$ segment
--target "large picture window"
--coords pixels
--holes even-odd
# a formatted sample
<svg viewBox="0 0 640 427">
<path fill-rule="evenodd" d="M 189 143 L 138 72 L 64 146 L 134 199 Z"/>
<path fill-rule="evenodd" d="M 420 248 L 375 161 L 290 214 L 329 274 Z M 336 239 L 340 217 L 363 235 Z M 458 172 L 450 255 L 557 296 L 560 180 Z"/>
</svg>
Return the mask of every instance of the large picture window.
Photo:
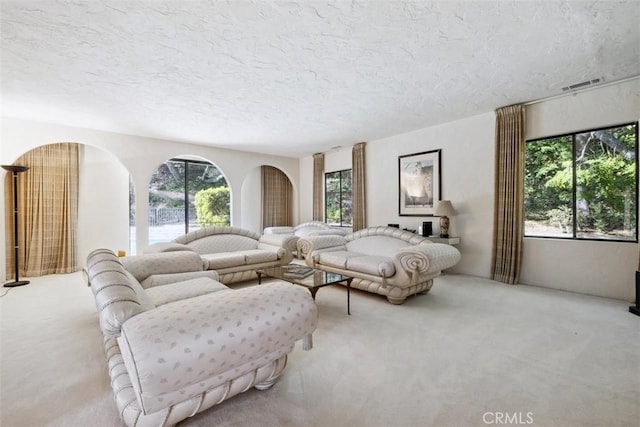
<svg viewBox="0 0 640 427">
<path fill-rule="evenodd" d="M 637 242 L 637 217 L 638 207 L 637 186 L 638 122 L 527 141 L 525 150 L 525 236 Z"/>
<path fill-rule="evenodd" d="M 164 242 L 169 241 L 179 236 L 206 226 L 217 225 L 229 225 L 230 197 L 228 185 L 223 175 L 214 165 L 208 162 L 195 160 L 174 158 L 167 161 L 158 167 L 151 179 L 149 187 L 149 243 Z"/>
<path fill-rule="evenodd" d="M 352 227 L 352 169 L 325 173 L 325 220 L 327 224 L 338 226 Z"/>
</svg>

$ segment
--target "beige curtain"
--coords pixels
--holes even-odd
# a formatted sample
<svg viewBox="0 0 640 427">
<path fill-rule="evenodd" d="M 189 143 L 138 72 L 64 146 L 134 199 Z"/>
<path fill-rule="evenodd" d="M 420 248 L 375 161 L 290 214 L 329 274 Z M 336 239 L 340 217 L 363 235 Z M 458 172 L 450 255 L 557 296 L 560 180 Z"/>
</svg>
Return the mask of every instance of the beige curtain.
<svg viewBox="0 0 640 427">
<path fill-rule="evenodd" d="M 15 161 L 16 164 L 29 166 L 29 170 L 20 174 L 18 178 L 19 244 L 20 274 L 27 277 L 74 272 L 79 269 L 77 261 L 77 239 L 76 235 L 78 212 L 79 172 L 79 145 L 72 143 L 60 143 L 43 146 L 30 151 Z M 14 277 L 13 242 L 13 216 L 8 214 L 6 223 L 7 247 L 7 278 Z M 5 181 L 5 206 L 8 211 L 13 209 L 13 195 L 12 186 Z"/>
<path fill-rule="evenodd" d="M 318 221 L 324 221 L 324 205 L 323 201 L 324 189 L 324 154 L 320 153 L 313 154 L 313 220 Z"/>
<path fill-rule="evenodd" d="M 261 166 L 262 184 L 262 227 L 281 226 L 292 226 L 292 186 L 287 176 L 277 168 L 269 166 Z"/>
<path fill-rule="evenodd" d="M 367 227 L 366 216 L 366 174 L 365 151 L 366 143 L 362 142 L 355 145 L 352 150 L 352 210 L 353 232 L 357 231 Z"/>
<path fill-rule="evenodd" d="M 492 265 L 492 278 L 505 283 L 514 284 L 518 283 L 522 257 L 524 218 L 524 176 L 525 158 L 524 154 L 525 118 L 525 109 L 523 105 L 513 105 L 496 110 L 496 165 L 493 244 Z"/>
</svg>

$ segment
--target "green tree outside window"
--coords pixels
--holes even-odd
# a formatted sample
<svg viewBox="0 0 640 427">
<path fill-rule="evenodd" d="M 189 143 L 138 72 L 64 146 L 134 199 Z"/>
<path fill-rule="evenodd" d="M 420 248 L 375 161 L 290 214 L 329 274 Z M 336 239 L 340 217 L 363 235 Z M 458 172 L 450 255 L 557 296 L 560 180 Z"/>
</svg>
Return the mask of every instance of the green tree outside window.
<svg viewBox="0 0 640 427">
<path fill-rule="evenodd" d="M 637 241 L 637 160 L 638 122 L 619 126 L 585 131 L 572 134 L 527 141 L 526 147 L 525 186 L 525 236 L 532 236 L 583 239 Z"/>
</svg>

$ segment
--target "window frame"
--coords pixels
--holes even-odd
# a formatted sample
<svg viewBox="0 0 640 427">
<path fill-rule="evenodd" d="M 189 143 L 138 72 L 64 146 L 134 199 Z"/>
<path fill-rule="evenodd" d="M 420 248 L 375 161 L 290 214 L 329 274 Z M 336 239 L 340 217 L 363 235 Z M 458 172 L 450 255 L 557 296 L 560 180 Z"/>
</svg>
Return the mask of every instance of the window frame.
<svg viewBox="0 0 640 427">
<path fill-rule="evenodd" d="M 184 195 L 185 217 L 185 234 L 189 234 L 189 211 L 190 213 L 189 204 L 189 167 L 191 163 L 195 164 L 206 165 L 212 164 L 207 161 L 199 160 L 176 158 L 172 158 L 168 161 L 179 162 L 184 163 L 184 167 L 185 169 L 183 181 L 184 189 Z"/>
<path fill-rule="evenodd" d="M 351 172 L 353 181 L 353 168 L 350 169 L 346 169 L 328 172 L 324 172 L 324 215 L 325 223 L 328 224 L 327 217 L 327 207 L 328 209 L 327 200 L 327 179 L 328 175 L 335 174 L 339 174 L 339 178 L 340 180 L 339 184 L 340 194 L 340 220 L 339 224 L 329 224 L 334 226 L 343 227 L 352 227 L 352 225 L 345 225 L 343 222 L 343 218 L 342 214 L 343 210 L 342 181 L 344 172 Z M 353 189 L 350 190 L 353 191 Z"/>
<path fill-rule="evenodd" d="M 523 238 L 552 239 L 578 241 L 607 242 L 622 243 L 630 243 L 639 244 L 638 231 L 639 220 L 638 216 L 639 210 L 638 202 L 640 201 L 639 193 L 640 189 L 639 178 L 639 158 L 638 160 L 640 142 L 639 137 L 639 121 L 632 121 L 623 123 L 597 127 L 566 133 L 526 140 L 524 145 L 550 139 L 567 137 L 571 137 L 572 143 L 572 207 L 572 232 L 571 236 L 553 236 L 527 235 L 525 226 L 523 229 Z M 633 240 L 629 239 L 602 239 L 577 236 L 577 179 L 576 156 L 576 135 L 590 132 L 608 130 L 627 126 L 635 126 L 635 137 L 636 141 L 634 153 L 635 157 L 635 176 L 636 180 L 635 203 L 635 237 Z M 523 214 L 526 218 L 526 208 L 523 204 Z M 525 171 L 526 169 L 526 147 L 525 149 Z"/>
<path fill-rule="evenodd" d="M 185 228 L 185 234 L 189 234 L 189 215 L 190 211 L 189 206 L 189 165 L 192 164 L 212 166 L 220 171 L 216 165 L 209 161 L 196 159 L 177 158 L 173 157 L 175 158 L 170 158 L 164 161 L 163 164 L 169 162 L 177 162 L 184 163 L 184 171 L 185 171 L 183 179 L 184 194 L 185 218 L 184 224 Z M 225 176 L 225 180 L 228 186 L 228 182 Z"/>
</svg>

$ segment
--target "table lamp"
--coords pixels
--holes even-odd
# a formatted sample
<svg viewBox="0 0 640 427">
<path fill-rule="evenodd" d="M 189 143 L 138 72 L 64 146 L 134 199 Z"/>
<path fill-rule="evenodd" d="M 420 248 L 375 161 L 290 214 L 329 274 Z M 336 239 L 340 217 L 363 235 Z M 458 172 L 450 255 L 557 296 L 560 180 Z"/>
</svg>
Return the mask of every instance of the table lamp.
<svg viewBox="0 0 640 427">
<path fill-rule="evenodd" d="M 450 223 L 449 216 L 454 216 L 455 212 L 450 200 L 442 200 L 438 202 L 433 216 L 440 216 L 440 238 L 448 238 L 449 236 L 448 232 Z"/>
</svg>

